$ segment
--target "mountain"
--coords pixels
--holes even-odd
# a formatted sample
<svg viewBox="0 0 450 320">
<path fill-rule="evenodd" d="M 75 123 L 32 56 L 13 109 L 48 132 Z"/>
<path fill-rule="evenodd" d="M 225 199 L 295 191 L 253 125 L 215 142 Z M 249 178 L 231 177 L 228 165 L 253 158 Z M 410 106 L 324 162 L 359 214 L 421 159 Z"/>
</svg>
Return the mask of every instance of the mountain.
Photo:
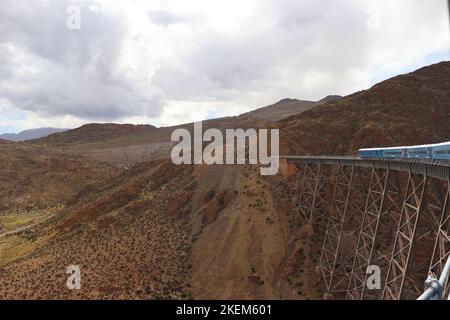
<svg viewBox="0 0 450 320">
<path fill-rule="evenodd" d="M 75 156 L 82 156 L 94 160 L 98 160 L 107 162 L 120 168 L 129 168 L 134 165 L 146 161 L 152 161 L 166 159 L 170 156 L 171 149 L 173 145 L 171 141 L 171 135 L 174 130 L 180 128 L 184 128 L 193 131 L 193 123 L 175 126 L 156 128 L 150 125 L 114 124 L 91 124 L 36 140 L 28 143 L 34 145 L 38 145 L 44 148 L 57 148 Z M 203 121 L 203 128 L 218 128 L 222 130 L 235 127 L 246 128 L 253 128 L 262 126 L 268 122 L 245 116 L 238 117 L 227 117 Z"/>
<path fill-rule="evenodd" d="M 191 124 L 169 128 L 143 128 L 124 125 L 93 125 L 21 144 L 0 141 L 0 176 L 5 178 L 0 183 L 0 204 L 7 203 L 0 210 L 0 299 L 285 299 L 320 299 L 324 291 L 321 277 L 316 273 L 323 237 L 320 229 L 306 224 L 291 201 L 288 187 L 291 180 L 282 175 L 261 177 L 257 165 L 177 166 L 170 161 L 170 134 L 175 127 L 193 128 Z M 280 129 L 282 154 L 352 154 L 361 147 L 450 141 L 450 62 L 442 62 L 380 83 L 367 90 L 321 104 L 303 112 L 274 122 L 245 115 L 205 121 L 203 126 L 221 128 L 274 126 Z M 79 264 L 82 274 L 82 290 L 69 291 L 64 286 L 67 276 L 64 272 L 70 264 Z M 281 104 L 290 107 L 292 101 L 288 100 Z"/>
<path fill-rule="evenodd" d="M 330 95 L 318 101 L 313 101 L 293 99 L 287 98 L 281 100 L 274 104 L 261 108 L 243 114 L 240 116 L 246 116 L 264 120 L 269 121 L 278 121 L 287 117 L 300 114 L 313 108 L 319 105 L 342 98 L 341 96 L 335 95 Z"/>
<path fill-rule="evenodd" d="M 104 123 L 102 124 L 92 123 L 70 130 L 65 130 L 62 132 L 40 139 L 40 142 L 55 144 L 88 143 L 97 142 L 101 142 L 118 137 L 127 136 L 149 131 L 155 128 L 154 126 L 148 125 L 119 124 L 111 123 Z"/>
<path fill-rule="evenodd" d="M 342 96 L 338 95 L 329 95 L 324 98 L 318 101 L 318 102 L 322 104 L 325 103 L 332 101 L 337 100 L 342 98 Z"/>
<path fill-rule="evenodd" d="M 66 131 L 67 129 L 45 127 L 41 128 L 40 128 L 25 130 L 17 134 L 13 133 L 9 133 L 3 134 L 0 135 L 0 139 L 4 140 L 15 141 L 23 141 L 36 139 L 48 136 L 52 134 Z"/>
<path fill-rule="evenodd" d="M 247 113 L 242 114 L 242 116 L 248 116 L 270 121 L 277 121 L 292 115 L 299 114 L 312 108 L 318 105 L 319 103 L 311 101 L 292 99 L 284 99 L 272 105 L 254 110 Z"/>
<path fill-rule="evenodd" d="M 61 206 L 66 205 L 68 200 L 88 185 L 101 182 L 121 172 L 116 167 L 99 162 L 90 160 L 83 157 L 65 153 L 59 150 L 43 148 L 39 146 L 4 141 L 0 143 L 0 177 L 0 216 L 10 211 L 17 213 L 20 219 L 20 212 L 32 212 L 36 210 L 41 217 L 46 210 L 54 210 Z M 1 218 L 0 220 L 0 234 L 2 229 Z"/>
<path fill-rule="evenodd" d="M 397 76 L 377 84 L 371 88 L 327 103 L 299 115 L 295 115 L 278 121 L 274 126 L 280 128 L 282 144 L 282 153 L 289 154 L 355 154 L 359 148 L 366 147 L 424 144 L 441 142 L 450 140 L 450 69 L 450 62 L 446 61 L 422 68 L 414 72 Z"/>
</svg>

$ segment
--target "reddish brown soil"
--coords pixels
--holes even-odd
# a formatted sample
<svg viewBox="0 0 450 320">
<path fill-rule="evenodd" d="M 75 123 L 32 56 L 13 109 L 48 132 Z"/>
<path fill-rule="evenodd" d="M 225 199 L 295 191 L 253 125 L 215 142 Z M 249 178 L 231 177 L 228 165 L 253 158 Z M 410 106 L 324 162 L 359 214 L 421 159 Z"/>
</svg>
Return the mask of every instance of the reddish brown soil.
<svg viewBox="0 0 450 320">
<path fill-rule="evenodd" d="M 12 216 L 16 210 L 29 210 L 31 214 L 46 205 L 62 205 L 62 209 L 48 221 L 18 234 L 0 239 L 0 299 L 26 298 L 33 299 L 93 298 L 98 299 L 183 299 L 192 298 L 295 299 L 322 298 L 321 278 L 315 272 L 321 246 L 323 229 L 306 225 L 293 205 L 289 186 L 293 183 L 295 168 L 285 165 L 280 176 L 261 177 L 257 166 L 174 166 L 166 158 L 170 147 L 149 149 L 147 153 L 132 153 L 149 144 L 167 142 L 172 128 L 130 127 L 95 125 L 26 144 L 0 142 L 0 196 L 3 216 Z M 381 83 L 368 90 L 321 105 L 303 113 L 272 123 L 281 129 L 282 153 L 299 154 L 354 154 L 359 147 L 450 141 L 450 62 L 444 62 Z M 245 116 L 208 121 L 205 126 L 224 128 L 264 126 L 268 123 Z M 77 263 L 82 269 L 82 291 L 69 291 L 65 285 L 66 279 L 65 268 Z"/>
</svg>

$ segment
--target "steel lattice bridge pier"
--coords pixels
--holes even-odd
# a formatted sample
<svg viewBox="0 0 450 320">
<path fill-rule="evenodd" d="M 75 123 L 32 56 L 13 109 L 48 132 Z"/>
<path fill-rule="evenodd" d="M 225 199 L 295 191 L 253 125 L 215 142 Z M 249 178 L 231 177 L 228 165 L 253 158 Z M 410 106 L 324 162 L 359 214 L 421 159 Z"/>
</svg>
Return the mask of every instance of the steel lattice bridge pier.
<svg viewBox="0 0 450 320">
<path fill-rule="evenodd" d="M 449 200 L 450 162 L 421 159 L 403 159 L 318 156 L 281 156 L 280 160 L 296 167 L 296 175 L 292 191 L 297 210 L 307 222 L 323 229 L 323 244 L 320 256 L 319 269 L 324 281 L 326 292 L 339 299 L 416 299 L 426 290 L 425 281 L 429 275 L 438 278 L 443 271 L 450 256 L 450 205 Z M 379 288 L 369 288 L 367 284 L 369 267 L 379 267 L 381 279 Z M 449 295 L 450 284 L 447 278 L 442 288 L 442 294 Z"/>
</svg>

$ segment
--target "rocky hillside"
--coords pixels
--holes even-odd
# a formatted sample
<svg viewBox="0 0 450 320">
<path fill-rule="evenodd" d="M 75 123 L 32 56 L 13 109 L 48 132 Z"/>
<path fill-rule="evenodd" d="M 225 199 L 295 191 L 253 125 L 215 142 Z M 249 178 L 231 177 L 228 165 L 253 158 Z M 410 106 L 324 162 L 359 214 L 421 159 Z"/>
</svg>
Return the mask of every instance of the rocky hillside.
<svg viewBox="0 0 450 320">
<path fill-rule="evenodd" d="M 194 298 L 225 299 L 308 299 L 322 297 L 321 279 L 315 272 L 321 248 L 321 231 L 304 223 L 291 202 L 288 186 L 289 181 L 283 175 L 260 177 L 258 166 L 174 166 L 163 151 L 153 160 L 135 155 L 145 149 L 149 157 L 156 155 L 154 149 L 142 147 L 157 143 L 166 143 L 172 128 L 124 127 L 114 126 L 110 128 L 94 125 L 31 143 L 18 144 L 0 141 L 2 176 L 8 177 L 1 187 L 2 197 L 10 202 L 0 217 L 5 230 L 0 232 L 0 299 L 31 298 L 182 299 Z M 450 140 L 450 62 L 443 62 L 381 83 L 368 90 L 339 99 L 334 99 L 312 109 L 270 124 L 281 129 L 283 153 L 300 154 L 353 154 L 359 147 L 436 142 Z M 209 120 L 204 126 L 223 128 L 268 126 L 268 121 L 246 116 Z M 81 291 L 69 291 L 65 285 L 65 267 L 74 263 L 81 267 L 83 283 Z M 40 205 L 27 209 L 26 205 L 39 200 L 54 203 L 57 209 L 41 216 Z M 119 150 L 130 157 L 133 149 L 136 153 L 126 170 L 120 167 L 126 156 L 119 156 Z M 25 205 L 18 214 L 15 210 L 21 203 Z M 40 217 L 37 221 L 31 220 L 35 214 Z"/>
<path fill-rule="evenodd" d="M 75 129 L 70 130 L 60 133 L 56 133 L 33 142 L 35 143 L 58 144 L 62 145 L 67 144 L 79 144 L 97 142 L 104 142 L 108 140 L 113 139 L 119 136 L 122 137 L 131 136 L 140 133 L 150 131 L 156 127 L 149 125 L 115 124 L 112 123 L 108 124 L 88 124 Z"/>
<path fill-rule="evenodd" d="M 450 141 L 450 70 L 450 62 L 442 62 L 421 69 L 409 74 L 401 75 L 380 83 L 365 91 L 361 91 L 341 99 L 332 101 L 296 116 L 289 117 L 278 122 L 274 125 L 280 128 L 283 141 L 283 154 L 354 154 L 360 147 L 368 147 L 421 144 Z"/>
<path fill-rule="evenodd" d="M 255 117 L 255 118 L 272 121 L 277 121 L 290 116 L 300 114 L 320 104 L 319 102 L 301 100 L 293 99 L 284 99 L 272 105 L 265 107 L 243 114 L 243 116 Z"/>
<path fill-rule="evenodd" d="M 67 200 L 87 185 L 101 183 L 120 173 L 119 169 L 105 163 L 89 160 L 79 156 L 75 157 L 52 149 L 46 149 L 22 143 L 2 142 L 0 146 L 0 215 L 9 212 L 31 211 L 35 209 L 43 209 L 60 205 L 65 205 Z"/>
<path fill-rule="evenodd" d="M 270 181 L 260 177 L 258 168 L 250 166 L 175 166 L 166 161 L 158 163 L 146 162 L 120 174 L 102 186 L 84 188 L 72 198 L 59 214 L 35 227 L 4 238 L 0 238 L 0 282 L 0 298 L 53 299 L 91 298 L 98 299 L 138 299 L 237 298 L 285 298 L 320 297 L 313 269 L 318 255 L 309 249 L 314 239 L 308 239 L 309 230 L 303 228 L 299 217 L 293 213 L 286 191 L 278 188 L 283 183 L 280 176 Z M 83 275 L 83 290 L 70 292 L 65 286 L 65 268 L 72 264 L 80 265 Z"/>
<path fill-rule="evenodd" d="M 257 109 L 253 111 L 242 114 L 241 116 L 246 116 L 268 121 L 278 121 L 291 116 L 298 115 L 315 107 L 328 102 L 337 100 L 343 97 L 336 95 L 330 95 L 318 101 L 312 101 L 293 99 L 283 99 L 276 103 L 262 108 Z"/>
</svg>

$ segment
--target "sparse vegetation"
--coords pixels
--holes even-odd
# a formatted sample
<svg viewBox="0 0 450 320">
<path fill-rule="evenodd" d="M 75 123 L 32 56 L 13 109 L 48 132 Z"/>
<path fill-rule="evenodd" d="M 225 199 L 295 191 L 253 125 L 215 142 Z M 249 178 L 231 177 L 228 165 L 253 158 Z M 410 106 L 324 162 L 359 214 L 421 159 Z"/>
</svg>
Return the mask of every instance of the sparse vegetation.
<svg viewBox="0 0 450 320">
<path fill-rule="evenodd" d="M 293 189 L 295 172 L 261 178 L 258 166 L 176 166 L 167 161 L 171 128 L 158 129 L 146 126 L 93 125 L 27 143 L 0 142 L 0 299 L 225 299 L 229 298 L 260 299 L 274 298 L 291 299 L 322 299 L 321 276 L 316 272 L 327 217 L 321 217 L 314 226 L 308 225 L 299 214 L 289 190 Z M 274 123 L 253 118 L 249 115 L 206 121 L 204 127 L 226 128 L 272 126 L 281 128 L 281 154 L 349 154 L 364 146 L 437 142 L 450 137 L 450 102 L 450 63 L 446 62 L 376 85 L 373 89 L 342 98 Z M 66 267 L 72 264 L 80 265 L 82 273 L 82 291 L 69 291 L 66 287 Z M 386 226 L 386 234 L 393 232 Z"/>
</svg>

